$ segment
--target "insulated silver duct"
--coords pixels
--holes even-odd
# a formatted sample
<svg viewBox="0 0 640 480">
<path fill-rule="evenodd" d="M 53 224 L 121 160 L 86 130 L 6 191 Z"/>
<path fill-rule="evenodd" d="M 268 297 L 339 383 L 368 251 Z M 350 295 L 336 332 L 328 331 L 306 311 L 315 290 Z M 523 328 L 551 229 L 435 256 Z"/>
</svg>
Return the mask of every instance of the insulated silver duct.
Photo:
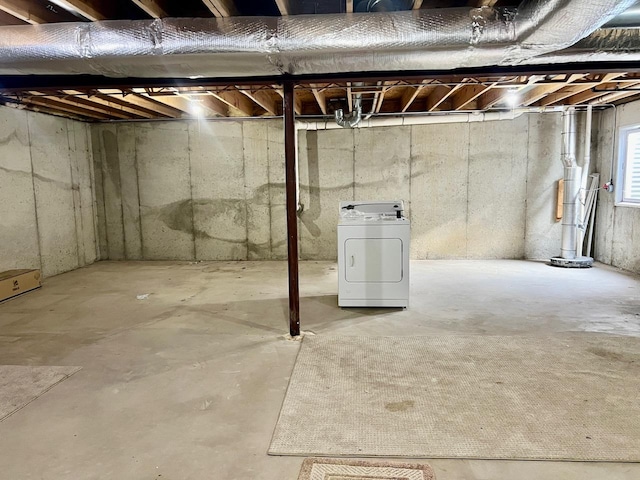
<svg viewBox="0 0 640 480">
<path fill-rule="evenodd" d="M 576 113 L 575 108 L 570 107 L 563 112 L 562 151 L 562 161 L 564 165 L 564 184 L 562 230 L 562 235 L 561 258 L 571 260 L 577 258 L 577 227 L 579 196 L 581 181 L 581 168 L 576 165 L 577 132 Z"/>
<path fill-rule="evenodd" d="M 528 64 L 553 64 L 562 63 L 585 62 L 630 61 L 640 61 L 640 28 L 604 28 L 598 30 L 566 49 L 531 58 L 523 63 Z"/>
<path fill-rule="evenodd" d="M 348 115 L 344 115 L 343 109 L 339 109 L 335 111 L 335 120 L 338 125 L 342 127 L 354 128 L 359 124 L 362 118 L 362 105 L 361 94 L 357 94 L 354 102 L 353 111 Z"/>
<path fill-rule="evenodd" d="M 275 17 L 236 17 L 213 19 L 162 19 L 146 21 L 111 21 L 77 24 L 54 24 L 0 27 L 0 74 L 98 74 L 117 77 L 244 77 L 287 74 L 293 75 L 372 71 L 448 70 L 454 68 L 520 64 L 534 57 L 567 48 L 634 4 L 634 0 L 525 0 L 518 9 L 484 7 L 403 11 L 344 15 L 310 15 Z"/>
</svg>

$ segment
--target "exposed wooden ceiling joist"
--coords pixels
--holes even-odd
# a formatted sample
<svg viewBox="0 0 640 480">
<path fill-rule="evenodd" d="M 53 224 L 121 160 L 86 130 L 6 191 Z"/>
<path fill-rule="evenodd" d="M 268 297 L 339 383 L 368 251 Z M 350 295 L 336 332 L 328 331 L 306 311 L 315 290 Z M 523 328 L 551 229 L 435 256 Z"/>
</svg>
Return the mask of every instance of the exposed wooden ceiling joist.
<svg viewBox="0 0 640 480">
<path fill-rule="evenodd" d="M 209 10 L 217 17 L 228 17 L 238 15 L 238 11 L 234 1 L 232 0 L 202 0 Z"/>
<path fill-rule="evenodd" d="M 313 97 L 314 96 L 323 115 L 327 115 L 327 108 L 326 95 L 318 86 L 314 84 L 309 84 L 312 88 Z"/>
<path fill-rule="evenodd" d="M 287 16 L 292 14 L 293 12 L 291 7 L 290 0 L 275 0 L 275 2 L 279 11 L 282 16 Z"/>
<path fill-rule="evenodd" d="M 422 85 L 415 87 L 405 87 L 401 100 L 401 105 L 400 112 L 406 112 L 421 91 L 423 91 L 424 87 L 430 83 L 430 80 L 423 80 Z"/>
<path fill-rule="evenodd" d="M 437 110 L 449 97 L 462 87 L 462 85 L 457 85 L 452 87 L 444 85 L 437 85 L 427 98 L 427 111 L 430 112 Z"/>
<path fill-rule="evenodd" d="M 181 118 L 185 112 L 173 107 L 158 99 L 135 93 L 130 93 L 123 98 L 129 102 L 158 112 L 171 118 Z"/>
<path fill-rule="evenodd" d="M 482 85 L 472 85 L 459 90 L 456 94 L 452 96 L 452 100 L 453 104 L 452 109 L 457 111 L 462 109 L 481 95 L 489 90 L 492 86 Z"/>
<path fill-rule="evenodd" d="M 113 8 L 114 2 L 102 2 L 83 0 L 55 0 L 55 3 L 67 10 L 72 12 L 74 11 L 81 15 L 88 20 L 95 21 L 107 20 L 113 16 L 114 12 Z"/>
<path fill-rule="evenodd" d="M 254 110 L 254 103 L 246 96 L 237 91 L 220 91 L 218 92 L 211 92 L 211 95 L 231 107 L 235 108 L 245 116 L 253 116 Z"/>
<path fill-rule="evenodd" d="M 89 110 L 100 113 L 104 113 L 117 119 L 140 119 L 145 117 L 125 111 L 115 106 L 106 105 L 98 101 L 91 100 L 81 96 L 75 96 L 69 92 L 67 97 L 57 97 L 54 99 L 67 104 L 77 106 L 81 106 Z"/>
<path fill-rule="evenodd" d="M 135 4 L 151 17 L 154 18 L 162 18 L 169 17 L 170 15 L 167 10 L 165 0 L 130 0 Z"/>
<path fill-rule="evenodd" d="M 66 103 L 57 99 L 47 98 L 39 96 L 33 96 L 22 100 L 27 104 L 32 104 L 57 110 L 62 112 L 66 112 L 83 117 L 96 120 L 108 120 L 112 118 L 110 115 L 94 111 L 90 109 L 76 105 Z"/>
<path fill-rule="evenodd" d="M 270 95 L 266 91 L 262 90 L 252 91 L 245 87 L 239 89 L 239 91 L 261 107 L 271 115 L 278 115 L 277 101 Z"/>
<path fill-rule="evenodd" d="M 120 106 L 125 111 L 147 118 L 173 118 L 173 117 L 131 102 L 126 100 L 118 95 L 108 95 L 102 92 L 98 92 L 89 97 L 97 101 L 101 101 Z"/>
<path fill-rule="evenodd" d="M 21 19 L 7 13 L 3 10 L 0 10 L 0 26 L 11 25 L 24 25 L 28 23 Z"/>
<path fill-rule="evenodd" d="M 54 9 L 48 9 L 45 5 L 27 0 L 0 0 L 0 9 L 6 13 L 27 23 L 35 25 L 40 24 L 74 20 L 73 16 L 64 11 L 58 11 Z"/>
</svg>

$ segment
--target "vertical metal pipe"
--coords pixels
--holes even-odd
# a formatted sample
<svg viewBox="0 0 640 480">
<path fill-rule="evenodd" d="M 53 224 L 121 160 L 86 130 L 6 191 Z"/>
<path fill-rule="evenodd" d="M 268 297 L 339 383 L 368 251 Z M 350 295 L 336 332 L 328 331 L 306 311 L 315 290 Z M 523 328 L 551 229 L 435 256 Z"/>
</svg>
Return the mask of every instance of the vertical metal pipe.
<svg viewBox="0 0 640 480">
<path fill-rule="evenodd" d="M 571 107 L 563 112 L 562 151 L 562 161 L 564 165 L 564 185 L 561 257 L 565 259 L 575 259 L 577 256 L 577 230 L 578 208 L 581 179 L 580 168 L 576 166 L 576 150 L 577 144 L 576 115 L 575 108 Z"/>
<path fill-rule="evenodd" d="M 284 122 L 285 150 L 286 192 L 287 237 L 288 247 L 288 270 L 289 292 L 289 327 L 291 336 L 300 336 L 299 303 L 298 241 L 297 220 L 296 170 L 296 138 L 294 100 L 294 83 L 288 80 L 284 85 Z"/>
<path fill-rule="evenodd" d="M 581 177 L 581 168 L 576 166 L 564 167 L 564 194 L 563 201 L 562 238 L 561 257 L 565 259 L 574 259 L 578 256 L 577 249 L 577 226 L 578 212 L 579 196 Z"/>
</svg>

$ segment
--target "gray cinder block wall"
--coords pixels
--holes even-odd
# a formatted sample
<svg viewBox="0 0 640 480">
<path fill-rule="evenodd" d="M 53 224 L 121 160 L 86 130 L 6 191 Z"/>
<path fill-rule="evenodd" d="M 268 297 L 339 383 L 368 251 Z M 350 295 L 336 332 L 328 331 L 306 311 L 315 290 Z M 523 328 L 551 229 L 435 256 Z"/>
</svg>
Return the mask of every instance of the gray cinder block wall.
<svg viewBox="0 0 640 480">
<path fill-rule="evenodd" d="M 598 261 L 640 274 L 640 207 L 615 205 L 615 194 L 600 190 L 596 215 L 595 246 L 595 257 Z M 601 185 L 608 181 L 613 167 L 613 177 L 615 188 L 622 188 L 622 182 L 617 177 L 617 166 L 619 131 L 621 127 L 640 124 L 640 100 L 619 106 L 615 109 L 608 109 L 600 113 L 594 123 L 597 127 L 597 139 L 595 161 L 601 174 Z"/>
<path fill-rule="evenodd" d="M 45 277 L 68 271 L 94 262 L 97 257 L 96 245 L 92 166 L 90 156 L 88 125 L 81 122 L 0 106 L 0 271 L 17 268 L 40 268 Z"/>
<path fill-rule="evenodd" d="M 561 119 L 559 114 L 529 114 L 512 121 L 299 132 L 298 138 L 301 186 L 300 249 L 302 259 L 335 259 L 337 208 L 338 200 L 404 199 L 412 222 L 412 257 L 417 259 L 436 258 L 524 258 L 545 259 L 559 253 L 561 225 L 555 221 L 557 179 L 561 179 L 560 144 Z M 164 260 L 248 260 L 286 258 L 283 129 L 280 120 L 195 122 L 191 121 L 96 124 L 91 127 L 96 186 L 98 235 L 102 258 Z"/>
</svg>

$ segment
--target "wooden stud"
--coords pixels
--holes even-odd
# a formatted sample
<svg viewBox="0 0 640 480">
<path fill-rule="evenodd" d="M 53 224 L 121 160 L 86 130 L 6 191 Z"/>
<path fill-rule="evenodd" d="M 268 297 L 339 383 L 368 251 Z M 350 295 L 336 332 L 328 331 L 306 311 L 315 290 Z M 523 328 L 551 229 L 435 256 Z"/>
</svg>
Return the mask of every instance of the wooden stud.
<svg viewBox="0 0 640 480">
<path fill-rule="evenodd" d="M 413 7 L 414 10 L 417 10 L 421 8 L 423 1 L 424 0 L 414 0 Z"/>
<path fill-rule="evenodd" d="M 346 13 L 353 13 L 353 0 L 345 0 L 345 9 Z"/>
<path fill-rule="evenodd" d="M 557 183 L 557 188 L 556 211 L 556 221 L 560 221 L 562 219 L 563 215 L 564 190 L 564 179 L 560 179 Z"/>
</svg>

